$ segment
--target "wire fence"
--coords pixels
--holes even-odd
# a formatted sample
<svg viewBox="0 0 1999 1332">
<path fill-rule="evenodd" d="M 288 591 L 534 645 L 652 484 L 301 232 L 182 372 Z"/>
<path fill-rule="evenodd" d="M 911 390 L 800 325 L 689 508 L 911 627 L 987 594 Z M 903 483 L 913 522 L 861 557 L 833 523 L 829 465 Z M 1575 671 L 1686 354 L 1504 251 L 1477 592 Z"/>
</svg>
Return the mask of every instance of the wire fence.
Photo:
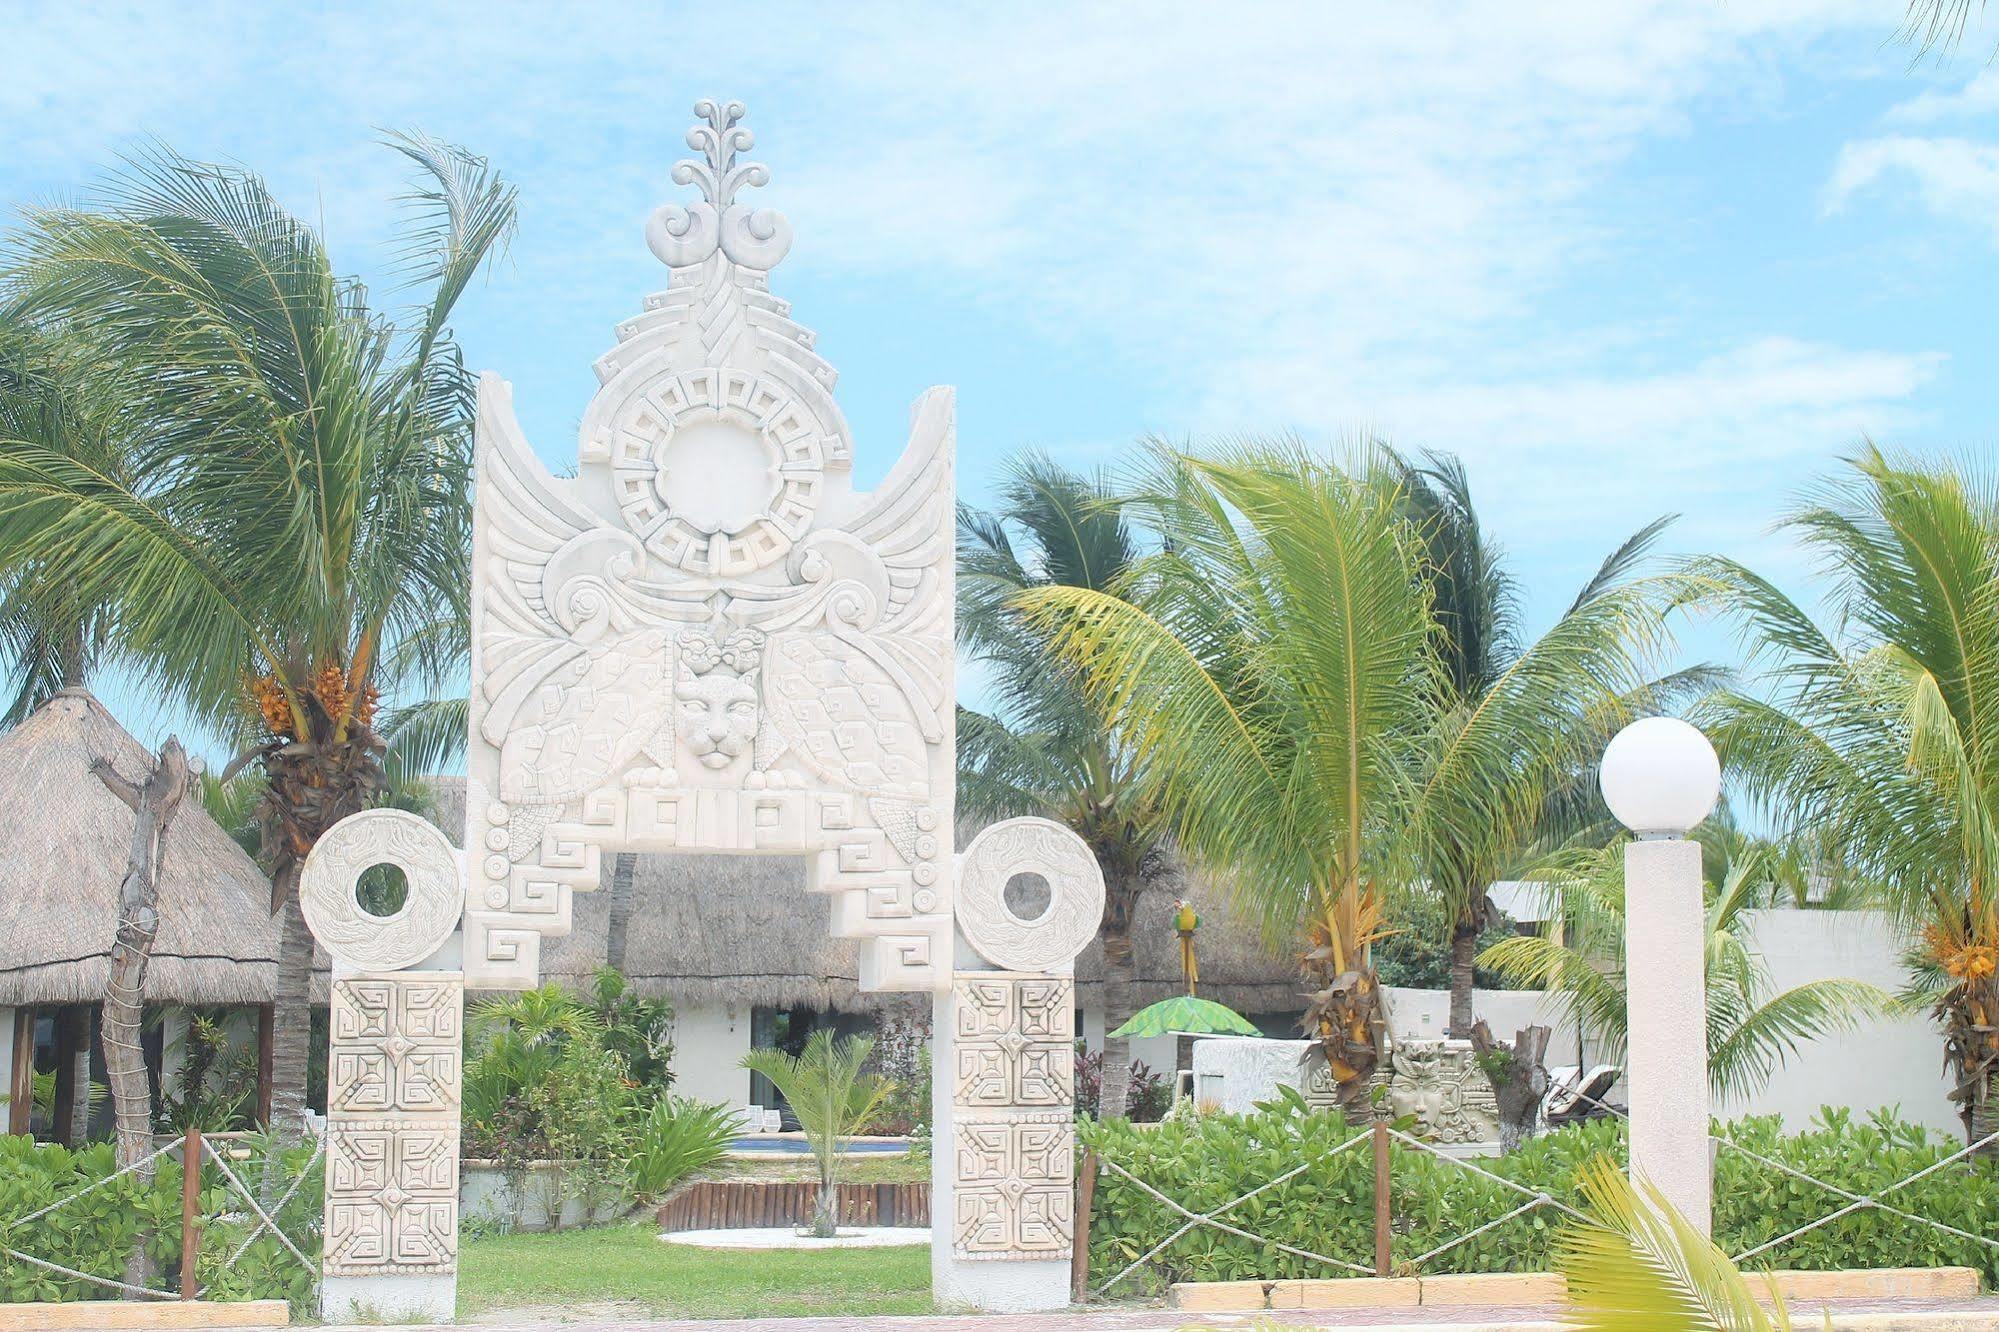
<svg viewBox="0 0 1999 1332">
<path fill-rule="evenodd" d="M 1838 1183 L 1814 1175 L 1751 1148 L 1723 1132 L 1709 1132 L 1710 1143 L 1799 1182 L 1819 1188 L 1845 1201 L 1825 1214 L 1729 1255 L 1737 1265 L 1762 1256 L 1814 1231 L 1861 1212 L 1876 1211 L 1999 1251 L 1999 1238 L 1974 1232 L 1884 1201 L 1883 1197 L 1900 1191 L 1951 1166 L 1974 1159 L 1982 1150 L 1999 1142 L 1999 1131 L 1985 1136 L 1869 1194 L 1860 1194 Z M 1586 1101 L 1628 1124 L 1628 1112 L 1592 1096 L 1580 1093 L 1578 1099 Z"/>
<path fill-rule="evenodd" d="M 1449 1251 L 1503 1225 L 1541 1209 L 1581 1220 L 1583 1214 L 1550 1194 L 1505 1177 L 1399 1129 L 1379 1119 L 1368 1130 L 1269 1178 L 1220 1205 L 1198 1212 L 1114 1160 L 1087 1151 L 1080 1171 L 1072 1286 L 1076 1300 L 1105 1296 L 1151 1265 L 1190 1232 L 1206 1228 L 1348 1275 L 1374 1277 L 1414 1274 Z M 1372 1148 L 1373 1170 L 1372 1264 L 1298 1246 L 1240 1225 L 1228 1218 L 1245 1204 L 1364 1145 Z M 1491 1183 L 1521 1199 L 1517 1206 L 1449 1237 L 1418 1254 L 1397 1261 L 1392 1253 L 1397 1230 L 1393 1198 L 1393 1151 L 1395 1145 Z M 1088 1281 L 1088 1253 L 1096 1181 L 1099 1174 L 1121 1178 L 1182 1220 L 1176 1228 L 1095 1287 Z"/>
<path fill-rule="evenodd" d="M 1184 1237 L 1205 1228 L 1325 1269 L 1325 1275 L 1381 1276 L 1418 1275 L 1450 1251 L 1519 1218 L 1544 1210 L 1551 1218 L 1588 1219 L 1570 1203 L 1379 1120 L 1363 1132 L 1276 1173 L 1217 1206 L 1195 1207 L 1171 1195 L 1171 1182 L 1144 1179 L 1124 1164 L 1086 1149 L 1078 1178 L 1073 1293 L 1078 1300 L 1115 1294 L 1161 1259 Z M 1245 1204 L 1364 1145 L 1373 1145 L 1373 1264 L 1262 1233 L 1241 1214 Z M 1999 1237 L 1925 1214 L 1899 1197 L 1910 1187 L 1950 1169 L 1971 1164 L 1981 1152 L 1999 1142 L 1997 1131 L 1881 1185 L 1862 1190 L 1808 1172 L 1717 1131 L 1709 1134 L 1717 1152 L 1729 1152 L 1797 1183 L 1826 1191 L 1827 1210 L 1774 1236 L 1737 1242 L 1729 1258 L 1741 1265 L 1781 1257 L 1787 1244 L 1862 1212 L 1872 1212 L 1999 1252 Z M 1479 1178 L 1519 1200 L 1517 1206 L 1446 1235 L 1427 1234 L 1428 1248 L 1399 1260 L 1393 1256 L 1393 1240 L 1410 1232 L 1394 1213 L 1394 1145 L 1406 1157 L 1411 1152 Z M 1090 1281 L 1089 1252 L 1097 1180 L 1118 1178 L 1170 1213 L 1177 1224 L 1099 1283 Z M 1577 1098 L 1628 1124 L 1625 1110 L 1586 1093 Z"/>
<path fill-rule="evenodd" d="M 35 1210 L 7 1219 L 0 1233 L 0 1256 L 72 1281 L 78 1281 L 135 1299 L 162 1301 L 202 1299 L 211 1289 L 200 1280 L 203 1224 L 226 1214 L 212 1206 L 205 1217 L 201 1200 L 204 1162 L 213 1166 L 227 1193 L 229 1213 L 241 1212 L 256 1221 L 218 1269 L 231 1270 L 262 1235 L 272 1234 L 290 1258 L 316 1279 L 320 1265 L 276 1220 L 319 1166 L 324 1143 L 315 1141 L 311 1157 L 274 1203 L 267 1208 L 214 1143 L 196 1128 L 164 1143 L 139 1160 L 92 1181 Z M 60 1231 L 63 1211 L 116 1182 L 156 1168 L 163 1160 L 178 1160 L 182 1167 L 177 1286 L 153 1286 L 77 1268 L 20 1247 L 32 1244 L 35 1236 Z M 140 1252 L 136 1240 L 132 1252 Z"/>
</svg>

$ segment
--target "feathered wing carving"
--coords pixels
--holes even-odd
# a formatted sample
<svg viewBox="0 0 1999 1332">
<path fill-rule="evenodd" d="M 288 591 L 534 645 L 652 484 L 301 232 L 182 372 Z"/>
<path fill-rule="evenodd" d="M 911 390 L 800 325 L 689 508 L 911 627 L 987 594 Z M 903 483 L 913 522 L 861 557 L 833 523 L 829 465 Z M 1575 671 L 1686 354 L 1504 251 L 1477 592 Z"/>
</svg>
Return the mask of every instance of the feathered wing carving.
<svg viewBox="0 0 1999 1332">
<path fill-rule="evenodd" d="M 483 737 L 500 751 L 499 798 L 531 805 L 557 804 L 606 785 L 666 720 L 671 678 L 671 640 L 661 621 L 698 615 L 701 608 L 644 591 L 635 584 L 644 556 L 637 539 L 566 497 L 524 443 L 512 410 L 506 383 L 489 374 L 480 381 L 480 488 L 485 517 L 476 653 L 475 723 Z"/>
<path fill-rule="evenodd" d="M 921 741 L 937 744 L 950 724 L 949 655 L 951 649 L 950 598 L 946 586 L 954 532 L 953 393 L 948 387 L 929 390 L 912 408 L 912 437 L 896 467 L 851 519 L 807 536 L 790 557 L 791 583 L 781 587 L 742 587 L 731 592 L 731 616 L 773 631 L 805 629 L 822 636 L 829 631 L 843 646 L 837 650 L 858 679 L 891 685 L 905 697 L 907 716 Z M 774 679 L 766 690 L 780 706 L 781 681 Z M 851 789 L 868 789 L 843 776 L 839 783 Z"/>
</svg>

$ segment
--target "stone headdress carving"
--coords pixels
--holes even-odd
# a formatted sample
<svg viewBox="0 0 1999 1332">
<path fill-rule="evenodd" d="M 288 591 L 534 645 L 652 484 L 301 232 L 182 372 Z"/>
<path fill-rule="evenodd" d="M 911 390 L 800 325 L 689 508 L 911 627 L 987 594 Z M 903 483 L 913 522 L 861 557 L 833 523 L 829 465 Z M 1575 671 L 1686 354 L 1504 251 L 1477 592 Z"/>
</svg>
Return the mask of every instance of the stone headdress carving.
<svg viewBox="0 0 1999 1332">
<path fill-rule="evenodd" d="M 770 181 L 737 102 L 702 101 L 673 178 L 700 196 L 653 212 L 645 238 L 671 276 L 596 365 L 600 386 L 581 422 L 577 477 L 552 477 L 522 438 L 504 380 L 480 381 L 471 777 L 482 794 L 470 812 L 469 845 L 481 847 L 467 895 L 467 968 L 474 984 L 528 983 L 540 936 L 567 931 L 570 891 L 596 886 L 600 847 L 810 852 L 813 888 L 834 894 L 834 929 L 876 941 L 862 953 L 869 982 L 892 988 L 930 988 L 949 949 L 948 857 L 952 790 L 953 397 L 934 388 L 916 400 L 905 454 L 872 493 L 852 489 L 852 433 L 832 394 L 837 377 L 767 280 L 792 243 L 784 218 L 739 196 Z"/>
</svg>

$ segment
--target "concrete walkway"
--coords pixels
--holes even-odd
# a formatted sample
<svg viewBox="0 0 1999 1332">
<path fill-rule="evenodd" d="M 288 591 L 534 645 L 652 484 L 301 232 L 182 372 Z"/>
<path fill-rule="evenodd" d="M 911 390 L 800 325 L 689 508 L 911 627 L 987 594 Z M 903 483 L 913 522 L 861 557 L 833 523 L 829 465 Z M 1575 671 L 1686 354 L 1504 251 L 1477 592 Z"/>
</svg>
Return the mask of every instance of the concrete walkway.
<svg viewBox="0 0 1999 1332">
<path fill-rule="evenodd" d="M 1224 1330 L 1263 1327 L 1370 1329 L 1380 1332 L 1558 1332 L 1561 1310 L 1549 1307 L 1399 1309 L 1390 1311 L 1264 1311 L 1256 1313 L 1192 1313 L 1160 1308 L 1103 1310 L 1031 1315 L 985 1315 L 675 1321 L 650 1319 L 600 1305 L 592 1308 L 501 1311 L 482 1317 L 476 1326 L 511 1328 L 516 1332 L 1177 1332 L 1192 1328 Z M 1999 1297 L 1970 1300 L 1873 1300 L 1832 1303 L 1835 1327 L 1856 1332 L 1999 1332 Z M 1818 1327 L 1820 1305 L 1799 1301 L 1790 1311 L 1800 1327 Z M 374 1330 L 342 1327 L 322 1332 L 370 1332 Z M 436 1326 L 418 1332 L 446 1332 Z"/>
</svg>

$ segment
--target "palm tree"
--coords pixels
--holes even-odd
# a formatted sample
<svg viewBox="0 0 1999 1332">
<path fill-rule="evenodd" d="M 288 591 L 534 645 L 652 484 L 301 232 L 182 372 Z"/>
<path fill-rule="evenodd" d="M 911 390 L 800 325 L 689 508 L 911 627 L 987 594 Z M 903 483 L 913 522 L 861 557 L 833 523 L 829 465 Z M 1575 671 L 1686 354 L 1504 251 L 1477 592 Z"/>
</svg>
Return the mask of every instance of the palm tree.
<svg viewBox="0 0 1999 1332">
<path fill-rule="evenodd" d="M 134 432 L 130 473 L 109 474 L 60 442 L 8 449 L 0 459 L 0 577 L 29 568 L 62 569 L 80 603 L 107 606 L 114 639 L 140 679 L 219 730 L 251 741 L 236 763 L 257 762 L 266 776 L 262 839 L 282 927 L 273 1066 L 273 1119 L 283 1135 L 300 1131 L 308 1055 L 311 939 L 296 905 L 297 876 L 313 844 L 339 819 L 372 803 L 382 787 L 384 741 L 375 721 L 380 691 L 436 684 L 463 653 L 469 531 L 471 384 L 447 324 L 460 295 L 514 227 L 514 190 L 475 156 L 416 135 L 388 141 L 417 168 L 402 267 L 420 302 L 400 324 L 371 309 L 361 284 L 337 277 L 319 235 L 283 209 L 255 174 L 193 162 L 163 149 L 132 159 L 89 206 L 34 208 L 13 245 L 8 280 L 21 309 L 86 337 Z"/>
<path fill-rule="evenodd" d="M 1774 994 L 1761 959 L 1746 939 L 1743 913 L 1773 898 L 1773 887 L 1789 871 L 1778 847 L 1730 838 L 1717 875 L 1706 882 L 1705 951 L 1706 1036 L 1710 1090 L 1718 1099 L 1737 1099 L 1758 1088 L 1801 1043 L 1843 1029 L 1892 1005 L 1893 997 L 1872 984 L 1848 979 L 1813 980 Z M 1561 934 L 1511 937 L 1485 950 L 1478 963 L 1526 986 L 1560 991 L 1571 1019 L 1621 1052 L 1627 1033 L 1623 961 L 1626 942 L 1622 839 L 1607 847 L 1582 849 L 1557 858 L 1541 871 L 1560 899 Z"/>
<path fill-rule="evenodd" d="M 1035 453 L 1012 461 L 1001 480 L 998 508 L 989 512 L 961 505 L 958 516 L 958 637 L 968 662 L 985 674 L 992 711 L 958 710 L 958 799 L 964 812 L 986 820 L 1032 814 L 1063 822 L 1088 842 L 1105 876 L 1106 900 L 1099 934 L 1105 959 L 1105 1042 L 1102 1117 L 1123 1115 L 1131 1081 L 1128 1039 L 1108 1036 L 1136 1011 L 1131 925 L 1140 896 L 1169 872 L 1161 809 L 1146 789 L 1134 749 L 1115 739 L 1105 717 L 1050 652 L 1046 634 L 1022 615 L 1019 598 L 1031 589 L 1060 586 L 1120 595 L 1138 558 L 1138 547 L 1107 475 L 1075 473 Z"/>
<path fill-rule="evenodd" d="M 1023 593 L 1018 602 L 1152 773 L 1178 848 L 1214 873 L 1274 941 L 1304 938 L 1303 966 L 1311 996 L 1304 1021 L 1349 1105 L 1358 1105 L 1379 1056 L 1385 1022 L 1368 948 L 1383 933 L 1382 887 L 1403 873 L 1394 826 L 1413 790 L 1410 753 L 1435 716 L 1442 688 L 1428 643 L 1428 607 L 1394 478 L 1378 465 L 1349 471 L 1290 449 L 1244 445 L 1207 459 L 1160 450 L 1153 473 L 1127 501 L 1165 540 L 1133 573 L 1143 598 L 1127 598 L 1091 588 L 1050 585 Z"/>
<path fill-rule="evenodd" d="M 1707 720 L 1718 747 L 1761 805 L 1787 824 L 1814 831 L 1842 852 L 1850 872 L 1878 885 L 1886 907 L 1919 939 L 1915 954 L 1945 1038 L 1945 1060 L 1969 1143 L 1999 1131 L 1993 1080 L 1999 1065 L 1999 706 L 1999 502 L 1991 478 L 1958 464 L 1891 457 L 1869 444 L 1791 514 L 1784 526 L 1815 559 L 1827 582 L 1834 627 L 1828 631 L 1769 581 L 1728 560 L 1709 560 L 1699 567 L 1716 600 L 1744 617 L 1764 671 L 1756 691 L 1718 695 Z"/>
<path fill-rule="evenodd" d="M 60 451 L 110 475 L 129 475 L 129 453 L 102 377 L 89 373 L 83 347 L 53 331 L 33 326 L 11 311 L 0 325 L 0 448 L 26 447 Z M 15 686 L 0 722 L 17 724 L 62 688 L 84 686 L 94 673 L 105 647 L 106 607 L 79 602 L 73 582 L 60 571 L 29 561 L 0 569 L 0 655 Z"/>
<path fill-rule="evenodd" d="M 1156 476 L 1129 503 L 1157 528 L 1163 548 L 1133 575 L 1143 603 L 1085 589 L 1039 588 L 1022 601 L 1152 770 L 1177 843 L 1228 881 L 1274 939 L 1303 933 L 1310 998 L 1304 1020 L 1350 1103 L 1362 1098 L 1385 1029 L 1369 949 L 1390 928 L 1382 907 L 1384 886 L 1416 877 L 1448 846 L 1476 858 L 1526 822 L 1578 760 L 1579 719 L 1612 715 L 1645 679 L 1639 665 L 1660 647 L 1671 587 L 1658 580 L 1617 581 L 1585 599 L 1551 631 L 1514 658 L 1468 709 L 1436 649 L 1435 593 L 1400 466 L 1377 452 L 1342 468 L 1293 448 L 1249 445 L 1207 459 L 1162 451 Z"/>
<path fill-rule="evenodd" d="M 820 1178 L 811 1231 L 813 1237 L 830 1238 L 836 1234 L 839 1211 L 837 1189 L 842 1154 L 841 1139 L 858 1133 L 893 1086 L 885 1078 L 863 1072 L 874 1043 L 870 1037 L 836 1038 L 829 1027 L 814 1030 L 801 1053 L 795 1056 L 776 1049 L 756 1049 L 741 1059 L 741 1066 L 768 1079 L 789 1104 L 813 1151 Z"/>
<path fill-rule="evenodd" d="M 1612 603 L 1635 615 L 1592 616 L 1593 603 L 1624 590 L 1670 517 L 1648 523 L 1607 556 L 1559 620 L 1540 641 L 1524 645 L 1519 603 L 1499 546 L 1483 531 L 1462 462 L 1451 455 L 1427 451 L 1420 466 L 1395 454 L 1409 516 L 1418 533 L 1444 689 L 1445 729 L 1478 727 L 1483 710 L 1503 691 L 1520 689 L 1519 676 L 1549 667 L 1600 673 L 1606 685 L 1600 698 L 1581 697 L 1574 712 L 1544 718 L 1553 725 L 1517 736 L 1514 765 L 1542 773 L 1543 786 L 1516 785 L 1519 798 L 1492 802 L 1489 787 L 1466 793 L 1493 815 L 1476 842 L 1460 838 L 1450 823 L 1424 848 L 1424 877 L 1451 911 L 1449 1036 L 1470 1040 L 1474 1028 L 1473 987 L 1478 939 L 1493 918 L 1487 887 L 1532 861 L 1537 844 L 1577 831 L 1573 805 L 1544 798 L 1564 786 L 1565 769 L 1583 768 L 1642 700 L 1616 698 L 1622 687 L 1643 679 L 1644 659 L 1657 644 L 1658 622 L 1643 602 L 1621 597 Z M 1696 671 L 1638 688 L 1652 700 L 1677 691 L 1706 673 Z"/>
</svg>

